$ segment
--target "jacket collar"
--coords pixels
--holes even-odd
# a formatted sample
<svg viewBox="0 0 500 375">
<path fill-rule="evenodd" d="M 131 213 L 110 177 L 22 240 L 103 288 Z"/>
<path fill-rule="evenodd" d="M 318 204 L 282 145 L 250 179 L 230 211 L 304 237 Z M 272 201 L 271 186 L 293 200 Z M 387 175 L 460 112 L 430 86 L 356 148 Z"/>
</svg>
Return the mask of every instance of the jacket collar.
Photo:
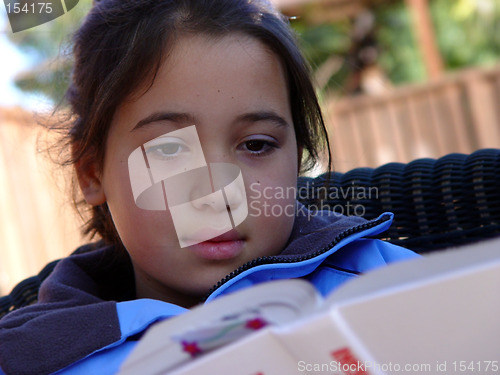
<svg viewBox="0 0 500 375">
<path fill-rule="evenodd" d="M 295 223 L 289 240 L 284 250 L 279 255 L 256 259 L 240 267 L 218 283 L 210 292 L 205 301 L 210 301 L 219 296 L 262 282 L 276 279 L 297 278 L 305 276 L 312 272 L 327 258 L 347 244 L 361 237 L 379 233 L 385 231 L 391 224 L 393 215 L 388 213 L 382 215 L 376 219 L 369 221 L 357 216 L 344 216 L 328 211 L 320 211 L 312 212 L 304 209 L 304 214 L 300 214 L 303 206 L 299 202 Z"/>
</svg>

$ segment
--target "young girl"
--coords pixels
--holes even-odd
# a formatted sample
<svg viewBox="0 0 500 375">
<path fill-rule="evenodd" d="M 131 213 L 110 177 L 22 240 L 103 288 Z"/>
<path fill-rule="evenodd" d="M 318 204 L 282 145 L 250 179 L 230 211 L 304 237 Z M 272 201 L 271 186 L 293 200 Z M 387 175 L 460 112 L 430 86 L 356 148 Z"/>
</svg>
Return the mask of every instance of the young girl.
<svg viewBox="0 0 500 375">
<path fill-rule="evenodd" d="M 185 312 L 189 307 L 244 287 L 272 279 L 307 278 L 324 294 L 356 275 L 392 261 L 413 257 L 413 253 L 381 241 L 362 238 L 383 231 L 390 225 L 390 213 L 373 221 L 305 210 L 290 193 L 296 185 L 299 172 L 313 165 L 326 140 L 326 132 L 305 61 L 300 54 L 288 24 L 266 0 L 103 0 L 97 1 L 74 39 L 74 71 L 67 97 L 74 115 L 68 134 L 77 179 L 86 203 L 93 207 L 86 231 L 97 233 L 103 240 L 61 261 L 40 289 L 38 303 L 8 314 L 0 322 L 0 367 L 6 374 L 93 373 L 115 373 L 144 331 L 154 322 Z"/>
</svg>

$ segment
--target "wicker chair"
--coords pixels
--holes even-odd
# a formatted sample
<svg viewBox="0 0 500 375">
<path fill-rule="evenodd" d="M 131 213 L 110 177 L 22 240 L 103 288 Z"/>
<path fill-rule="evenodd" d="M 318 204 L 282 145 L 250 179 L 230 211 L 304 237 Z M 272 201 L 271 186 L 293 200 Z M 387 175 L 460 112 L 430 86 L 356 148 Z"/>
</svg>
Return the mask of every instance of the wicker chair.
<svg viewBox="0 0 500 375">
<path fill-rule="evenodd" d="M 378 238 L 406 247 L 423 254 L 500 235 L 500 149 L 483 149 L 469 155 L 457 154 L 450 154 L 438 159 L 419 159 L 406 164 L 392 163 L 376 168 L 358 168 L 343 174 L 334 172 L 314 178 L 301 178 L 299 182 L 298 197 L 305 205 L 314 208 L 327 208 L 349 215 L 361 215 L 368 219 L 375 218 L 382 212 L 389 211 L 396 215 L 392 227 Z M 9 295 L 0 298 L 0 317 L 13 310 L 36 302 L 39 288 L 42 281 L 51 273 L 58 261 L 54 261 L 46 266 L 38 275 L 28 278 L 17 285 Z M 89 247 L 82 247 L 77 252 L 88 251 Z"/>
</svg>

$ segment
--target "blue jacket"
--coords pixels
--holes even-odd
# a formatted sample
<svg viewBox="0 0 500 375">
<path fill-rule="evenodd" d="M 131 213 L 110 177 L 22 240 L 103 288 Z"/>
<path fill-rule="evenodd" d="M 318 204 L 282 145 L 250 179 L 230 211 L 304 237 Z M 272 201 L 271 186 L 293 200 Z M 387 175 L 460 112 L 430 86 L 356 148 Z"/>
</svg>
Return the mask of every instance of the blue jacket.
<svg viewBox="0 0 500 375">
<path fill-rule="evenodd" d="M 68 257 L 61 261 L 40 288 L 38 303 L 12 312 L 0 320 L 0 374 L 32 374 L 42 375 L 56 372 L 63 374 L 115 374 L 142 334 L 152 323 L 186 312 L 185 308 L 157 300 L 143 299 L 134 299 L 134 281 L 131 263 L 127 256 L 117 257 L 114 247 L 103 247 L 92 251 Z M 380 240 L 366 238 L 386 230 L 391 225 L 392 215 L 387 213 L 370 222 L 358 217 L 346 217 L 327 212 L 321 212 L 308 217 L 302 216 L 297 218 L 287 246 L 280 255 L 257 259 L 242 266 L 215 286 L 206 300 L 206 303 L 221 295 L 262 282 L 275 279 L 302 278 L 309 279 L 322 294 L 327 294 L 344 282 L 362 273 L 394 261 L 416 257 L 416 253 Z"/>
</svg>

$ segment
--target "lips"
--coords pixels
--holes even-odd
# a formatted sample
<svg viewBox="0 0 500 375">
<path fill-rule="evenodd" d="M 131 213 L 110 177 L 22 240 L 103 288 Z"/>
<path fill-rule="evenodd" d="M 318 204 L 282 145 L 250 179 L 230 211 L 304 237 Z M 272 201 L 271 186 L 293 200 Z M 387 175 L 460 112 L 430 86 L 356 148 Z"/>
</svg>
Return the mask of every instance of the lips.
<svg viewBox="0 0 500 375">
<path fill-rule="evenodd" d="M 233 230 L 207 240 L 185 248 L 192 252 L 199 257 L 210 260 L 224 260 L 237 257 L 243 250 L 245 242 L 244 237 L 235 230 Z"/>
<path fill-rule="evenodd" d="M 243 238 L 236 230 L 232 229 L 221 234 L 221 230 L 212 228 L 205 228 L 195 232 L 188 238 L 184 239 L 185 242 L 192 243 L 196 243 L 211 242 L 215 243 L 222 242 L 243 240 Z"/>
<path fill-rule="evenodd" d="M 203 242 L 212 242 L 216 243 L 217 242 L 238 241 L 243 239 L 243 238 L 237 231 L 233 229 L 233 230 L 227 232 L 221 235 L 212 238 Z"/>
</svg>

